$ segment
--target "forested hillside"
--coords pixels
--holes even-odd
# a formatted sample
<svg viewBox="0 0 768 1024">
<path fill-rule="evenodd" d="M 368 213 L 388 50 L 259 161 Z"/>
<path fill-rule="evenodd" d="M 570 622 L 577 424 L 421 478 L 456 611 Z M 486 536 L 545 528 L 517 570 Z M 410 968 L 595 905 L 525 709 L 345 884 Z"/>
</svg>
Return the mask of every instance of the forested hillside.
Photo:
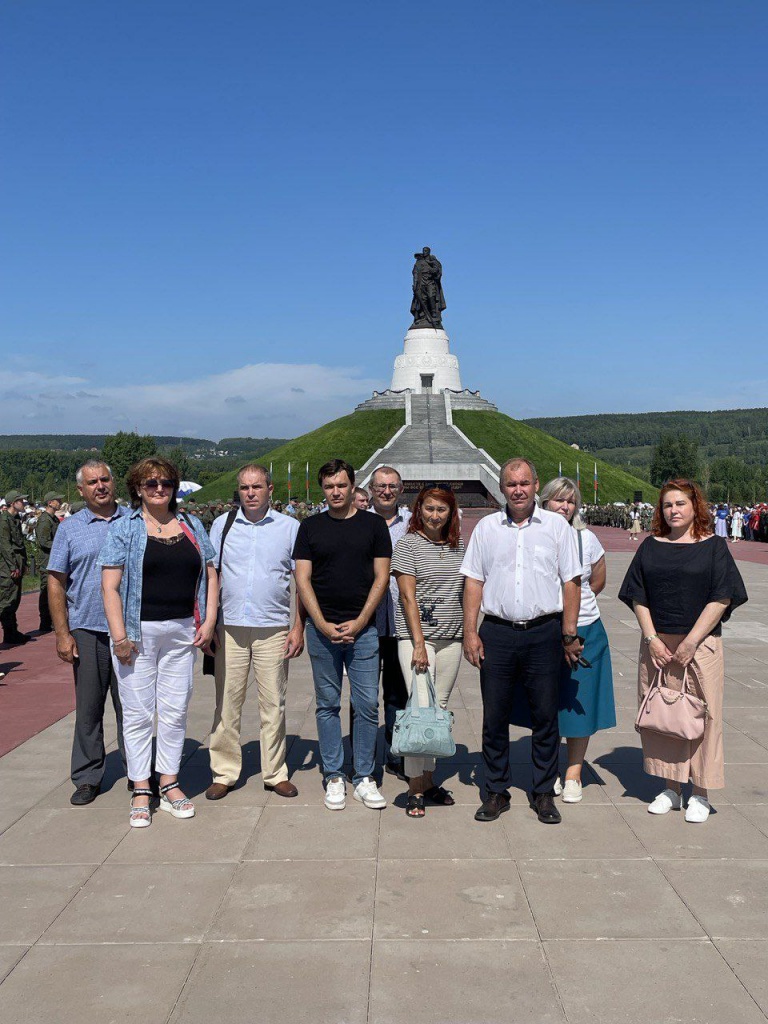
<svg viewBox="0 0 768 1024">
<path fill-rule="evenodd" d="M 733 455 L 749 465 L 764 465 L 768 460 L 768 408 L 710 411 L 688 411 L 590 415 L 586 416 L 535 418 L 524 421 L 569 444 L 575 444 L 616 464 L 646 467 L 650 462 L 652 448 L 664 434 L 685 435 L 699 444 L 699 455 L 708 460 Z"/>
</svg>

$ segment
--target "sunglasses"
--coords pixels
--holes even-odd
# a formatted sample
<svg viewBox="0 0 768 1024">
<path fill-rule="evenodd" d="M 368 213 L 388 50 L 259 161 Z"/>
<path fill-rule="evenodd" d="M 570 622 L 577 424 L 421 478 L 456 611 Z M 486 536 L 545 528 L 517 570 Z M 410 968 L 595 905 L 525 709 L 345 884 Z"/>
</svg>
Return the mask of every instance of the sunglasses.
<svg viewBox="0 0 768 1024">
<path fill-rule="evenodd" d="M 173 489 L 175 486 L 175 481 L 167 478 L 151 478 L 143 481 L 142 486 L 148 490 L 155 490 L 161 487 L 165 489 Z"/>
<path fill-rule="evenodd" d="M 432 482 L 425 485 L 425 489 L 435 490 L 439 490 L 448 493 L 453 493 L 450 485 L 446 483 Z"/>
</svg>

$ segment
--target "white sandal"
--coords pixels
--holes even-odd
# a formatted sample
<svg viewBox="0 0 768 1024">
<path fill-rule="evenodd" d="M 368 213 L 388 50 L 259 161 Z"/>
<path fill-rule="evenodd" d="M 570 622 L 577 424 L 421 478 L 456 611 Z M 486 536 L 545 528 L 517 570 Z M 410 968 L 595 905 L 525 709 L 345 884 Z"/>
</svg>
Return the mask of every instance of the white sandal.
<svg viewBox="0 0 768 1024">
<path fill-rule="evenodd" d="M 178 780 L 160 787 L 160 809 L 167 811 L 177 818 L 185 819 L 194 817 L 195 813 L 194 804 L 185 796 L 172 801 L 166 794 L 170 791 L 179 787 Z"/>
<path fill-rule="evenodd" d="M 140 789 L 134 789 L 131 796 L 130 821 L 130 826 L 134 828 L 143 828 L 148 827 L 151 823 L 152 814 L 150 806 L 133 806 L 133 798 L 137 796 L 147 796 L 151 799 L 153 795 L 152 790 L 142 788 Z"/>
</svg>

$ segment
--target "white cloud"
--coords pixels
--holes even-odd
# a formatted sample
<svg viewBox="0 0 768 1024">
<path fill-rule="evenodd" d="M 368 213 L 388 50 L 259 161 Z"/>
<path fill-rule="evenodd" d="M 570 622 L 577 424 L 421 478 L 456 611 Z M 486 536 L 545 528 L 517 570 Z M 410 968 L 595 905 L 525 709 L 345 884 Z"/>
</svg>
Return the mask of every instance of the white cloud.
<svg viewBox="0 0 768 1024">
<path fill-rule="evenodd" d="M 110 433 L 120 429 L 135 429 L 142 433 L 204 437 L 214 440 L 227 436 L 296 436 L 352 411 L 355 405 L 383 387 L 383 381 L 361 378 L 351 369 L 310 364 L 255 364 L 190 380 L 170 380 L 158 383 L 101 387 L 86 378 L 26 371 L 19 373 L 0 372 L 0 433 Z"/>
</svg>

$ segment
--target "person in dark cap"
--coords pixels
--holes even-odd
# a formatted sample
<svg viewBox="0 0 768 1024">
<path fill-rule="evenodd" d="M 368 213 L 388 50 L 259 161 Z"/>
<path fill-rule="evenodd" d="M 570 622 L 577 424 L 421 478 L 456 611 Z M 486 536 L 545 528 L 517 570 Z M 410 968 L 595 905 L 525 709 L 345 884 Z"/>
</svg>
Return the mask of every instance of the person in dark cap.
<svg viewBox="0 0 768 1024">
<path fill-rule="evenodd" d="M 40 577 L 39 607 L 40 621 L 39 631 L 44 634 L 54 631 L 48 601 L 48 577 L 47 568 L 54 537 L 59 526 L 58 514 L 63 500 L 63 495 L 50 490 L 44 497 L 44 509 L 37 521 L 35 529 L 35 535 L 38 555 L 37 561 Z"/>
<path fill-rule="evenodd" d="M 0 515 L 0 624 L 2 624 L 5 643 L 13 645 L 23 644 L 30 640 L 28 636 L 19 630 L 16 614 L 21 600 L 22 580 L 26 567 L 27 559 L 21 524 L 20 516 L 24 511 L 27 495 L 16 491 L 11 491 L 5 496 L 6 508 Z"/>
</svg>

